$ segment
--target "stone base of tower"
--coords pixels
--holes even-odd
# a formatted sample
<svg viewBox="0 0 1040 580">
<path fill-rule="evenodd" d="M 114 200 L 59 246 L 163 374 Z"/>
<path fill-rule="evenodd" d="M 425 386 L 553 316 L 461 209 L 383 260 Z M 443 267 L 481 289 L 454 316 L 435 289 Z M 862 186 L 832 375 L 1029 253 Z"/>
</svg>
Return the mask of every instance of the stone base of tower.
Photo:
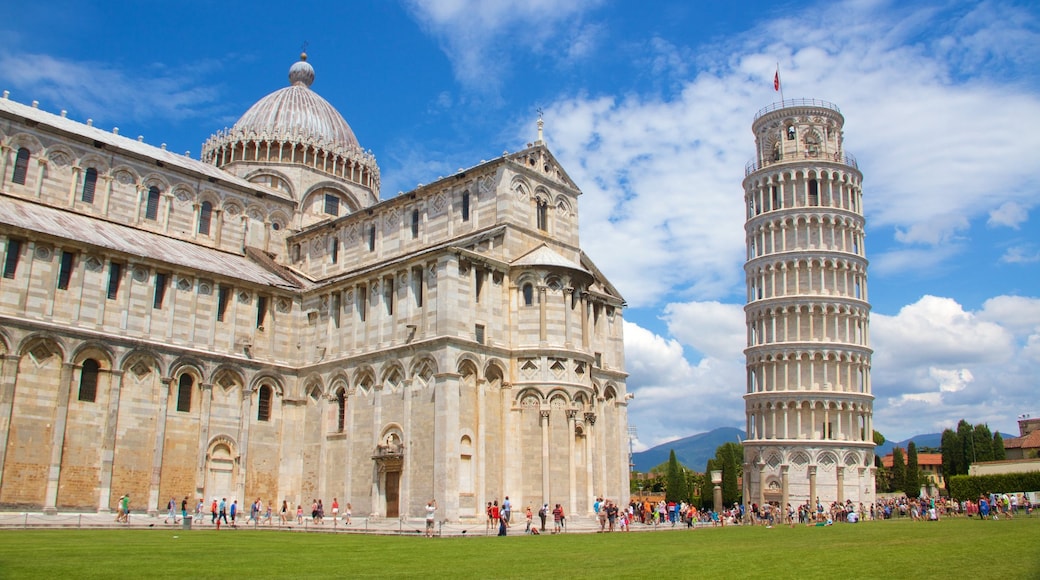
<svg viewBox="0 0 1040 580">
<path fill-rule="evenodd" d="M 818 446 L 778 445 L 746 441 L 744 445 L 745 454 L 743 475 L 745 504 L 758 504 L 769 503 L 785 506 L 789 504 L 794 507 L 807 503 L 813 506 L 819 501 L 826 509 L 833 503 L 845 503 L 850 500 L 855 507 L 861 504 L 867 509 L 876 499 L 873 445 L 865 446 L 835 446 L 822 443 Z"/>
</svg>

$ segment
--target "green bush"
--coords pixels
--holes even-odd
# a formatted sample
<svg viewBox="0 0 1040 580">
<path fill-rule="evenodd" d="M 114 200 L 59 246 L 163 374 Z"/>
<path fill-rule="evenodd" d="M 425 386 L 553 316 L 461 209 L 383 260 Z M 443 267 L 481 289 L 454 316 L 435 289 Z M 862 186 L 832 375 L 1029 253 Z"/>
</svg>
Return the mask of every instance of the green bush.
<svg viewBox="0 0 1040 580">
<path fill-rule="evenodd" d="M 973 500 L 990 493 L 1008 493 L 1040 490 L 1040 471 L 1032 472 L 1002 474 L 977 476 L 959 475 L 951 477 L 947 481 L 951 497 L 957 500 Z"/>
</svg>

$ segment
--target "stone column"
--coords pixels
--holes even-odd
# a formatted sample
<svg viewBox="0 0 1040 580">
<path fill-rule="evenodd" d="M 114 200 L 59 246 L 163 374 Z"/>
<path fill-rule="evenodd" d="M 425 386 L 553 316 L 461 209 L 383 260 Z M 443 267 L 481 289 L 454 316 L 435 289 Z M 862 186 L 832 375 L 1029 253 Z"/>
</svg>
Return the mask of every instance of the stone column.
<svg viewBox="0 0 1040 580">
<path fill-rule="evenodd" d="M 206 457 L 209 450 L 210 426 L 213 387 L 213 383 L 200 383 L 201 392 L 198 447 L 196 471 L 196 491 L 197 497 L 204 497 L 206 478 Z"/>
<path fill-rule="evenodd" d="M 0 487 L 3 483 L 3 469 L 5 464 L 7 445 L 10 432 L 10 422 L 12 413 L 19 362 L 19 358 L 16 354 L 6 353 L 0 359 L 2 366 L 2 373 L 0 373 Z"/>
<path fill-rule="evenodd" d="M 106 413 L 103 438 L 101 442 L 101 467 L 99 475 L 99 492 L 98 512 L 107 512 L 111 510 L 111 486 L 117 428 L 117 424 L 123 375 L 123 371 L 117 370 L 111 370 L 110 391 L 108 408 Z"/>
<path fill-rule="evenodd" d="M 223 225 L 223 210 L 215 208 L 213 208 L 212 213 L 213 220 L 211 225 L 214 233 L 214 245 L 219 248 L 221 244 Z"/>
<path fill-rule="evenodd" d="M 595 459 L 599 452 L 599 445 L 596 439 L 597 435 L 597 430 L 595 429 L 596 415 L 594 412 L 586 412 L 584 416 L 586 425 L 586 437 L 588 440 L 588 451 L 586 459 L 590 492 L 588 497 L 594 497 L 598 495 L 598 489 L 603 485 L 598 472 L 595 468 L 596 463 Z"/>
<path fill-rule="evenodd" d="M 252 422 L 252 401 L 253 391 L 249 389 L 243 389 L 240 415 L 239 436 L 238 440 L 239 448 L 239 456 L 236 467 L 236 489 L 237 497 L 243 499 L 243 504 L 245 501 L 245 483 L 247 468 L 249 461 L 249 440 L 250 426 Z"/>
<path fill-rule="evenodd" d="M 549 458 L 549 432 L 550 410 L 546 407 L 540 410 L 540 422 L 542 446 L 541 460 L 542 472 L 542 494 L 545 500 L 551 503 L 551 499 L 549 483 L 550 483 L 549 471 L 550 467 Z"/>
<path fill-rule="evenodd" d="M 781 465 L 781 485 L 782 489 L 781 510 L 781 516 L 782 522 L 788 515 L 787 507 L 790 502 L 789 481 L 789 471 L 790 467 L 788 463 Z"/>
<path fill-rule="evenodd" d="M 67 362 L 62 364 L 60 373 L 57 406 L 55 412 L 50 445 L 51 449 L 50 459 L 43 510 L 45 514 L 52 515 L 57 513 L 56 505 L 61 469 L 62 457 L 70 394 L 72 386 L 72 364 Z"/>
<path fill-rule="evenodd" d="M 765 502 L 764 496 L 766 487 L 765 482 L 765 473 L 766 463 L 760 462 L 756 464 L 758 475 L 758 487 L 757 502 L 759 507 L 763 506 Z"/>
<path fill-rule="evenodd" d="M 576 409 L 566 409 L 567 423 L 567 437 L 568 459 L 568 483 L 570 508 L 572 511 L 576 509 L 577 502 L 575 451 L 575 442 L 574 440 Z"/>
<path fill-rule="evenodd" d="M 101 205 L 102 207 L 102 215 L 108 215 L 109 211 L 109 202 L 111 198 L 113 176 L 109 174 L 99 175 L 99 178 L 104 181 L 103 192 L 103 197 Z"/>
<path fill-rule="evenodd" d="M 39 199 L 42 195 L 43 180 L 47 164 L 47 160 L 45 157 L 41 156 L 37 158 L 38 165 L 37 178 L 35 186 L 35 196 Z"/>
<path fill-rule="evenodd" d="M 142 201 L 142 197 L 147 192 L 147 188 L 141 183 L 136 184 L 137 194 L 135 201 L 134 215 L 133 222 L 139 224 L 141 216 L 140 208 Z M 106 199 L 106 211 L 107 208 L 108 196 Z"/>
<path fill-rule="evenodd" d="M 79 180 L 78 178 L 83 169 L 78 165 L 73 164 L 71 167 L 71 176 L 68 197 L 68 205 L 71 209 L 75 204 L 76 187 Z"/>
<path fill-rule="evenodd" d="M 156 515 L 159 504 L 162 462 L 165 439 L 165 431 L 170 391 L 176 387 L 176 379 L 172 377 L 161 377 L 160 381 L 164 388 L 160 389 L 160 398 L 157 416 L 155 443 L 149 489 L 147 508 L 149 515 Z"/>
<path fill-rule="evenodd" d="M 816 480 L 817 474 L 817 465 L 809 465 L 809 502 L 814 514 L 816 509 L 817 493 L 817 484 Z"/>
<path fill-rule="evenodd" d="M 837 466 L 836 469 L 837 497 L 836 501 L 839 503 L 844 503 L 844 476 L 845 468 L 842 466 Z"/>
<path fill-rule="evenodd" d="M 0 189 L 6 185 L 6 180 L 8 163 L 8 159 L 12 148 L 7 145 L 0 145 Z"/>
</svg>

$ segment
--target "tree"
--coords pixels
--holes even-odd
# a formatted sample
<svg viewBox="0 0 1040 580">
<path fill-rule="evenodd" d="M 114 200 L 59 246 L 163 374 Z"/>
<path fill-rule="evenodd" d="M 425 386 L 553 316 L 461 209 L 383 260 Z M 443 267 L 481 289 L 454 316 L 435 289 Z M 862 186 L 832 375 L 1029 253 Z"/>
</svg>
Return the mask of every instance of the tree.
<svg viewBox="0 0 1040 580">
<path fill-rule="evenodd" d="M 873 430 L 873 440 L 876 446 L 880 447 L 886 443 L 886 439 L 879 431 Z"/>
<path fill-rule="evenodd" d="M 960 448 L 957 453 L 957 462 L 958 469 L 956 474 L 967 474 L 969 466 L 975 461 L 974 448 L 972 444 L 973 440 L 973 428 L 966 420 L 962 419 L 958 422 L 957 429 L 957 435 Z"/>
<path fill-rule="evenodd" d="M 685 469 L 681 468 L 676 458 L 674 450 L 671 450 L 667 467 L 665 489 L 667 501 L 681 502 L 688 499 L 690 494 L 686 486 L 686 480 Z"/>
<path fill-rule="evenodd" d="M 959 440 L 956 432 L 951 429 L 945 429 L 942 434 L 941 443 L 942 465 L 942 472 L 946 482 L 947 492 L 949 491 L 949 479 L 953 476 L 959 473 L 959 465 L 956 463 L 960 446 Z"/>
<path fill-rule="evenodd" d="M 906 491 L 899 489 L 905 485 L 906 477 L 906 467 L 902 448 L 896 447 L 893 450 L 893 464 L 891 472 L 892 474 L 890 486 L 890 491 Z"/>
<path fill-rule="evenodd" d="M 918 462 L 918 455 L 916 445 L 913 441 L 909 441 L 907 451 L 907 463 L 903 488 L 907 496 L 911 498 L 916 498 L 920 496 L 920 481 L 921 477 Z"/>
<path fill-rule="evenodd" d="M 1006 452 L 1001 434 L 998 431 L 993 433 L 993 441 L 992 445 L 993 451 L 993 460 L 1006 460 Z"/>
<path fill-rule="evenodd" d="M 978 424 L 974 427 L 973 436 L 973 442 L 976 461 L 989 461 L 993 460 L 993 447 L 992 449 L 993 436 L 987 424 Z"/>
<path fill-rule="evenodd" d="M 716 469 L 722 468 L 722 496 L 723 504 L 728 506 L 740 501 L 741 491 L 738 484 L 738 480 L 742 472 L 743 448 L 741 444 L 734 442 L 727 442 L 717 448 L 716 453 Z"/>
</svg>

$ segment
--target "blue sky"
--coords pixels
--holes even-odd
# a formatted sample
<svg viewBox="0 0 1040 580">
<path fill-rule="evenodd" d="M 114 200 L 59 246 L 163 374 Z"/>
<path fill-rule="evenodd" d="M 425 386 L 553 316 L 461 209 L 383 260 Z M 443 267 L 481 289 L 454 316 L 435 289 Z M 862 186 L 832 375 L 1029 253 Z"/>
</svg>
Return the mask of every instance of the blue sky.
<svg viewBox="0 0 1040 580">
<path fill-rule="evenodd" d="M 743 167 L 755 152 L 750 125 L 757 110 L 780 99 L 771 84 L 778 62 L 786 98 L 813 97 L 837 103 L 846 117 L 845 144 L 863 170 L 869 270 L 875 427 L 892 440 L 941 429 L 963 418 L 1016 434 L 1019 413 L 1040 413 L 1040 190 L 1040 6 L 1028 1 L 902 3 L 897 1 L 777 2 L 425 0 L 289 3 L 260 0 L 249 2 L 25 2 L 0 21 L 0 89 L 11 90 L 10 98 L 85 121 L 198 157 L 201 143 L 265 95 L 282 87 L 304 41 L 317 77 L 312 88 L 337 107 L 382 167 L 383 199 L 533 141 L 538 108 L 544 110 L 546 141 L 580 187 L 581 244 L 628 300 L 625 329 L 631 424 L 638 430 L 637 449 L 719 426 L 744 426 Z"/>
</svg>

